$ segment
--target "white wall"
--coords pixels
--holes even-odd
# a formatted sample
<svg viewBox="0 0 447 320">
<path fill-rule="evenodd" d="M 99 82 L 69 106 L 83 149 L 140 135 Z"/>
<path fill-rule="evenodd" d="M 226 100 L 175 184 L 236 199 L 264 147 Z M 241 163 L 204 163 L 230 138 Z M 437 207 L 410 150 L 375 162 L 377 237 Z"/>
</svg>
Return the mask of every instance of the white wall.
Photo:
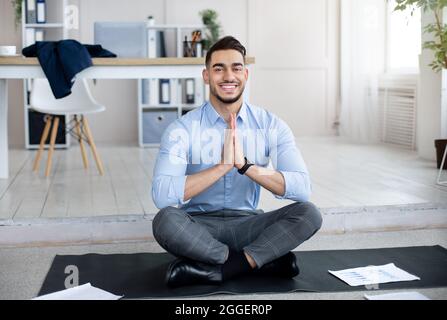
<svg viewBox="0 0 447 320">
<path fill-rule="evenodd" d="M 250 69 L 251 85 L 251 102 L 270 110 L 288 122 L 296 136 L 319 135 L 330 134 L 335 114 L 338 91 L 338 40 L 339 0 L 189 0 L 134 0 L 125 2 L 121 0 L 68 0 L 80 8 L 80 29 L 69 34 L 84 43 L 93 43 L 93 21 L 142 21 L 149 15 L 153 15 L 158 23 L 180 23 L 197 24 L 201 22 L 198 12 L 203 9 L 211 8 L 217 11 L 223 27 L 224 35 L 233 35 L 246 45 L 249 55 L 256 57 L 256 64 Z M 105 112 L 91 117 L 92 130 L 96 140 L 101 143 L 128 143 L 137 144 L 137 85 L 135 80 L 101 80 L 91 87 L 97 101 L 105 104 L 107 108 Z M 10 113 L 10 141 L 12 145 L 24 145 L 21 82 L 10 82 L 10 99 L 12 108 L 17 109 Z M 0 11 L 0 19 L 3 28 L 3 17 L 12 14 L 12 8 L 9 12 Z M 8 42 L 1 32 L 0 42 Z M 10 0 L 0 0 L 2 4 L 6 1 L 8 6 Z M 13 27 L 8 25 L 6 33 Z"/>
<path fill-rule="evenodd" d="M 8 117 L 8 132 L 10 145 L 17 145 L 24 146 L 24 118 L 23 95 L 23 88 L 21 80 L 8 80 L 8 96 L 9 100 Z M 14 45 L 18 48 L 21 48 L 21 26 L 19 25 L 15 28 L 15 20 L 14 11 L 10 0 L 0 0 L 0 45 Z"/>
<path fill-rule="evenodd" d="M 433 61 L 433 53 L 429 50 L 422 50 L 420 57 L 420 77 L 418 103 L 417 116 L 417 147 L 419 156 L 428 159 L 435 160 L 436 156 L 434 144 L 434 140 L 441 138 L 441 88 L 442 80 L 441 73 L 436 73 L 427 65 Z M 422 13 L 422 27 L 434 21 L 431 14 Z M 433 40 L 430 35 L 422 33 L 422 42 Z"/>
<path fill-rule="evenodd" d="M 256 57 L 256 65 L 252 79 L 252 101 L 268 109 L 287 121 L 296 136 L 323 135 L 332 133 L 332 125 L 335 118 L 339 84 L 339 54 L 339 1 L 327 0 L 283 0 L 279 1 L 259 0 L 248 0 L 248 8 L 249 52 Z"/>
</svg>

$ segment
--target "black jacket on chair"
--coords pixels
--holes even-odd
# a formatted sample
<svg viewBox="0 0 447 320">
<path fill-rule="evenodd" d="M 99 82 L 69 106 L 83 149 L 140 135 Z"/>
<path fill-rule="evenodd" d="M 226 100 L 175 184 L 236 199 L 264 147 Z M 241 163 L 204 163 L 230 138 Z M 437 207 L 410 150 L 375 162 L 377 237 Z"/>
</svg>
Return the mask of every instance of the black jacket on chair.
<svg viewBox="0 0 447 320">
<path fill-rule="evenodd" d="M 71 90 L 74 80 L 76 74 L 92 65 L 91 57 L 116 57 L 116 55 L 98 45 L 84 45 L 75 40 L 69 39 L 68 40 L 52 41 L 39 41 L 34 44 L 23 49 L 22 54 L 27 57 L 37 57 L 40 64 L 48 80 L 53 93 L 56 99 L 62 98 L 71 94 Z"/>
</svg>

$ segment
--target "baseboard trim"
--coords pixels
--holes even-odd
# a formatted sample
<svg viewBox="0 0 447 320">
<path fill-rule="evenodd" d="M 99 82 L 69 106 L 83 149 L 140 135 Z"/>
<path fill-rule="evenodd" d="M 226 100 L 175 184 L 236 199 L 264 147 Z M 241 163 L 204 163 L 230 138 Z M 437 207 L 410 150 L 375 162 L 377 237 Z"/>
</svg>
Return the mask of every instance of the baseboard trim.
<svg viewBox="0 0 447 320">
<path fill-rule="evenodd" d="M 78 218 L 50 218 L 28 219 L 0 220 L 0 247 L 79 245 L 105 243 L 110 243 L 144 241 L 154 241 L 152 230 L 152 221 L 155 214 L 148 215 L 119 215 Z M 323 216 L 323 226 L 319 232 L 325 234 L 341 234 L 353 232 L 375 232 L 447 228 L 447 203 L 423 203 L 417 204 L 381 206 L 324 208 L 320 209 Z"/>
</svg>

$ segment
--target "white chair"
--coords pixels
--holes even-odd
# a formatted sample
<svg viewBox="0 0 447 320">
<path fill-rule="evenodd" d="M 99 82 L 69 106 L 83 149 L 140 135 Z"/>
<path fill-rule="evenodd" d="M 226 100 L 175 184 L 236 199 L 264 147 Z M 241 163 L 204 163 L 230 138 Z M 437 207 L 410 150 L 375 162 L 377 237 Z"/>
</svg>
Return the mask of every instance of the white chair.
<svg viewBox="0 0 447 320">
<path fill-rule="evenodd" d="M 102 162 L 96 148 L 85 114 L 101 112 L 105 110 L 104 106 L 97 103 L 92 96 L 85 78 L 76 80 L 72 88 L 72 93 L 66 97 L 60 99 L 56 99 L 53 94 L 47 79 L 34 79 L 30 99 L 30 107 L 39 112 L 46 114 L 45 119 L 46 123 L 41 137 L 39 149 L 36 156 L 33 167 L 33 171 L 38 171 L 40 160 L 52 123 L 53 125 L 51 132 L 49 149 L 45 176 L 48 177 L 50 173 L 57 131 L 59 126 L 59 116 L 74 116 L 71 122 L 67 126 L 66 130 L 77 138 L 79 142 L 81 150 L 84 168 L 88 168 L 88 162 L 83 139 L 90 145 L 100 175 L 104 174 Z M 71 129 L 70 126 L 74 121 L 74 125 Z M 74 128 L 76 132 L 72 132 Z"/>
</svg>

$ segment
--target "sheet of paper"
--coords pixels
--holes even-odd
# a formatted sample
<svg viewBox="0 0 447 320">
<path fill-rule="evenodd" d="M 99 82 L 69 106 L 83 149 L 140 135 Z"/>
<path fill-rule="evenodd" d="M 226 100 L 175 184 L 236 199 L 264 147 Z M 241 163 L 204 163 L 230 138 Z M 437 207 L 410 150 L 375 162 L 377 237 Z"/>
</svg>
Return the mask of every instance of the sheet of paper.
<svg viewBox="0 0 447 320">
<path fill-rule="evenodd" d="M 332 274 L 346 283 L 351 286 L 370 285 L 393 282 L 407 281 L 420 280 L 420 278 L 416 276 L 412 275 L 405 271 L 395 266 L 393 262 L 388 264 L 379 266 L 371 266 L 348 269 L 336 271 L 327 270 Z"/>
<path fill-rule="evenodd" d="M 429 298 L 424 295 L 423 295 L 418 292 L 412 291 L 410 292 L 398 292 L 386 294 L 374 295 L 369 295 L 365 294 L 364 297 L 368 300 L 430 300 Z"/>
<path fill-rule="evenodd" d="M 75 287 L 52 293 L 34 298 L 33 300 L 118 300 L 124 296 L 118 296 L 110 293 L 101 289 L 94 287 L 89 283 Z"/>
</svg>

